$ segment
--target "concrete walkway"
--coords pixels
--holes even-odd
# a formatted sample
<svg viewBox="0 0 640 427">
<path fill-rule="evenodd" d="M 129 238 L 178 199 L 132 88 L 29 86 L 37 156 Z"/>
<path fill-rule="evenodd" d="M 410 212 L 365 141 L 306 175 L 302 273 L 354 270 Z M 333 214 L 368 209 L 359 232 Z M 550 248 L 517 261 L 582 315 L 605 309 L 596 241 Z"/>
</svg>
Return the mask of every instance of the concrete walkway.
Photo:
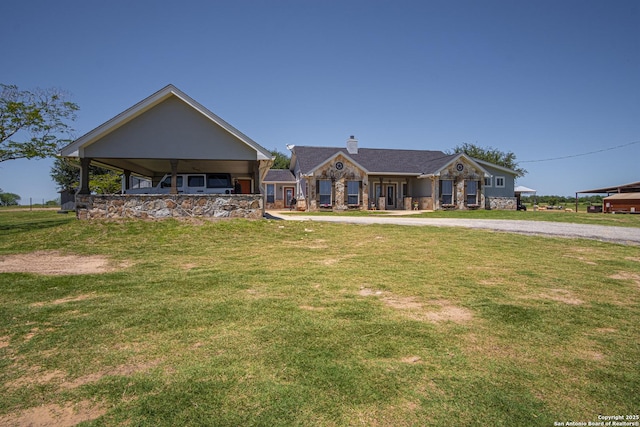
<svg viewBox="0 0 640 427">
<path fill-rule="evenodd" d="M 334 216 L 290 215 L 275 211 L 267 211 L 272 217 L 289 221 L 306 221 L 360 224 L 386 224 L 414 226 L 460 227 L 486 229 L 504 232 L 560 237 L 589 239 L 628 245 L 635 245 L 640 246 L 640 228 L 593 225 L 587 224 L 565 223 L 542 221 L 514 220 L 463 219 L 457 218 L 422 218 L 406 217 L 401 214 L 395 215 L 379 215 L 362 217 L 348 216 Z M 415 214 L 415 211 L 401 211 L 410 214 Z"/>
</svg>

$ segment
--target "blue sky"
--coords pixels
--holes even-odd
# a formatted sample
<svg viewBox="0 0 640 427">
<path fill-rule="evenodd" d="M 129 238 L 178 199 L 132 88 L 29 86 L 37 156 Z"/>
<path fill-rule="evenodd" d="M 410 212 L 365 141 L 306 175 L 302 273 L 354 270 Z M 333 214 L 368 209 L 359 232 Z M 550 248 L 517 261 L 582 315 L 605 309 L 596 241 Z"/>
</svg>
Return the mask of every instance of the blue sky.
<svg viewBox="0 0 640 427">
<path fill-rule="evenodd" d="M 538 190 L 539 194 L 571 195 L 583 189 L 640 181 L 640 0 L 432 1 L 325 0 L 141 1 L 8 1 L 0 3 L 2 52 L 0 82 L 26 89 L 58 87 L 67 91 L 80 108 L 74 127 L 79 137 L 171 82 L 266 148 L 287 152 L 285 144 L 342 146 L 350 135 L 355 135 L 361 147 L 448 150 L 466 142 L 516 153 L 519 164 L 530 172 L 517 183 Z M 52 160 L 21 160 L 0 163 L 0 189 L 21 195 L 23 204 L 57 198 L 56 186 L 49 177 Z M 574 156 L 540 163 L 536 160 Z"/>
</svg>

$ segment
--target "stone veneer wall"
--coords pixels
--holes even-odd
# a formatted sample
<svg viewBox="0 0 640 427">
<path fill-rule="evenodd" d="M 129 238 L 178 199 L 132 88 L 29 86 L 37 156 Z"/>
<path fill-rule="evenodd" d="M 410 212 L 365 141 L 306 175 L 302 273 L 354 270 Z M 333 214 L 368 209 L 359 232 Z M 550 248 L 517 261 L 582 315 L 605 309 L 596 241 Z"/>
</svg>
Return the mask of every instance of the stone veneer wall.
<svg viewBox="0 0 640 427">
<path fill-rule="evenodd" d="M 514 197 L 489 197 L 489 209 L 506 210 L 517 210 L 517 199 Z"/>
<path fill-rule="evenodd" d="M 212 218 L 237 218 L 260 219 L 263 215 L 263 195 L 220 195 L 216 194 L 196 195 L 187 195 L 183 194 L 175 195 L 163 194 L 161 195 L 76 195 L 76 214 L 79 219 L 129 218 L 152 219 L 189 217 Z"/>
</svg>

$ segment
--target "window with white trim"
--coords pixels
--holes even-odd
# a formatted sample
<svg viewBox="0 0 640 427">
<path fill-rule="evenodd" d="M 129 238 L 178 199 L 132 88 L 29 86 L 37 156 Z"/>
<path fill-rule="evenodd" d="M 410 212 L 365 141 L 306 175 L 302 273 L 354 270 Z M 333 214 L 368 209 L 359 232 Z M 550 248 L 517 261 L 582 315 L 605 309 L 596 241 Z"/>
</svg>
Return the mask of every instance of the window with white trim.
<svg viewBox="0 0 640 427">
<path fill-rule="evenodd" d="M 359 205 L 360 181 L 347 181 L 347 201 L 348 205 Z"/>
<path fill-rule="evenodd" d="M 496 176 L 495 179 L 495 186 L 500 188 L 504 188 L 505 186 L 505 178 L 502 176 Z"/>
<path fill-rule="evenodd" d="M 321 206 L 331 206 L 332 186 L 330 180 L 319 180 L 319 202 Z"/>
<path fill-rule="evenodd" d="M 489 177 L 485 177 L 484 180 L 484 185 L 485 187 L 489 187 L 493 186 L 491 184 L 491 179 L 493 178 Z"/>
</svg>

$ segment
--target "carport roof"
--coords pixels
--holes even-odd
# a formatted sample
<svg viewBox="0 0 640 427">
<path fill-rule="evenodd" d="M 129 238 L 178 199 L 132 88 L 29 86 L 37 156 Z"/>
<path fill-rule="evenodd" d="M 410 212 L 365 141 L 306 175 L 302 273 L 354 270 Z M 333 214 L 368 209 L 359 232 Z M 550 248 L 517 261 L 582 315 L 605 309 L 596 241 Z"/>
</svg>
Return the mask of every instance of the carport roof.
<svg viewBox="0 0 640 427">
<path fill-rule="evenodd" d="M 170 84 L 92 130 L 60 150 L 60 156 L 81 158 L 85 157 L 85 150 L 90 150 L 94 143 L 101 141 L 128 125 L 140 117 L 162 105 L 172 98 L 179 100 L 195 113 L 194 117 L 198 115 L 214 125 L 238 144 L 239 150 L 247 152 L 254 152 L 253 159 L 244 158 L 237 156 L 227 160 L 212 158 L 201 159 L 190 157 L 180 157 L 184 151 L 170 157 L 180 159 L 179 173 L 185 173 L 204 170 L 219 170 L 221 161 L 227 162 L 223 166 L 231 172 L 248 173 L 252 170 L 249 160 L 272 160 L 273 156 L 269 151 L 193 99 L 173 85 Z M 134 173 L 146 176 L 150 176 L 155 173 L 166 172 L 168 168 L 167 160 L 162 155 L 158 156 L 153 149 L 148 156 L 133 155 L 127 152 L 115 155 L 92 155 L 92 163 L 114 169 L 128 169 Z M 176 145 L 177 149 L 182 150 L 182 146 Z"/>
<path fill-rule="evenodd" d="M 640 181 L 627 184 L 620 185 L 580 191 L 577 191 L 576 194 L 592 194 L 615 193 L 627 193 L 640 192 Z"/>
<path fill-rule="evenodd" d="M 240 141 L 255 150 L 257 155 L 257 160 L 268 160 L 272 159 L 271 153 L 266 149 L 215 114 L 190 97 L 173 85 L 170 84 L 165 87 L 82 136 L 70 144 L 60 150 L 60 155 L 64 157 L 82 157 L 81 152 L 83 148 L 94 143 L 104 136 L 132 120 L 169 98 L 175 96 L 216 124 L 228 132 Z"/>
</svg>

